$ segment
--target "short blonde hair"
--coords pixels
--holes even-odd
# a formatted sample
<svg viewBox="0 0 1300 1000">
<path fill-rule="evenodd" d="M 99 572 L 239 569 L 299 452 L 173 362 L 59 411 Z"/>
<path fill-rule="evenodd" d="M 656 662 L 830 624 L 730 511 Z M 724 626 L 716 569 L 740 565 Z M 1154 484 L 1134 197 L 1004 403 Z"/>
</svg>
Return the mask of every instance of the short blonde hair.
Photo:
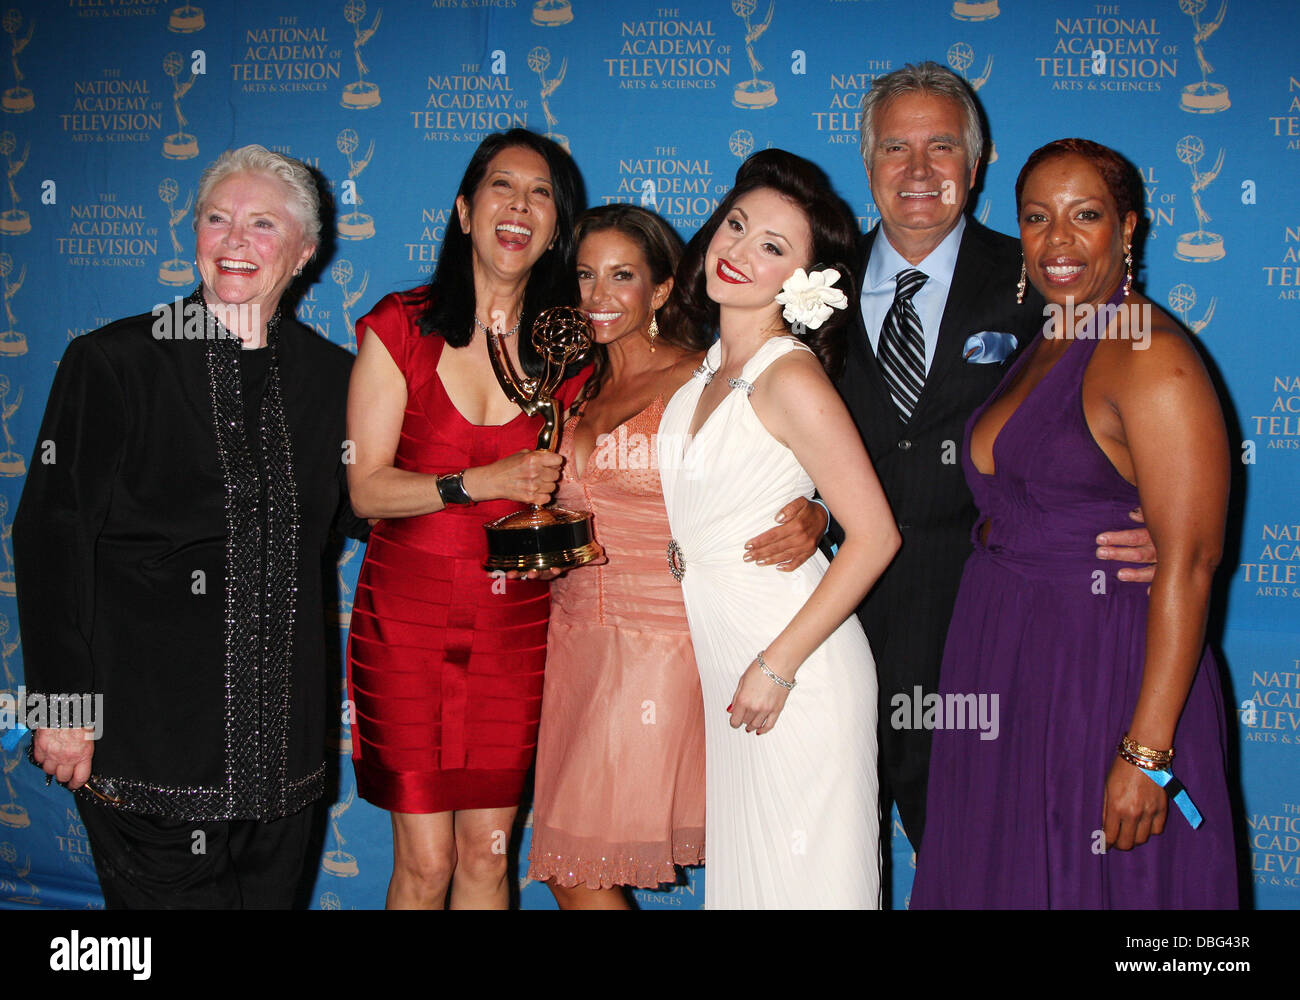
<svg viewBox="0 0 1300 1000">
<path fill-rule="evenodd" d="M 195 229 L 215 186 L 235 173 L 248 172 L 270 174 L 284 183 L 291 192 L 287 206 L 289 212 L 300 225 L 306 242 L 314 246 L 320 246 L 320 199 L 314 175 L 301 161 L 273 152 L 259 144 L 252 144 L 225 151 L 202 172 L 194 214 Z"/>
</svg>

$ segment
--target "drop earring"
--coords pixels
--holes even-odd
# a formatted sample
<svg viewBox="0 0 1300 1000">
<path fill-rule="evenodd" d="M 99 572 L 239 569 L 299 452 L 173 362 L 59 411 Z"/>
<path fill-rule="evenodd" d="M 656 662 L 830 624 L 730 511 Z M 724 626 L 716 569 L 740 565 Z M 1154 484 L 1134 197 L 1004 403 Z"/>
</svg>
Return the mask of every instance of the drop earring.
<svg viewBox="0 0 1300 1000">
<path fill-rule="evenodd" d="M 1131 245 L 1127 245 L 1125 249 L 1125 279 L 1123 289 L 1123 294 L 1126 299 L 1129 296 L 1133 279 L 1132 266 L 1133 262 L 1131 250 Z"/>
<path fill-rule="evenodd" d="M 656 352 L 655 340 L 659 335 L 659 331 L 656 314 L 652 313 L 652 319 L 648 329 L 648 336 L 650 344 L 650 350 L 652 354 Z"/>
<path fill-rule="evenodd" d="M 1025 295 L 1027 280 L 1027 272 L 1023 254 L 1022 255 L 1022 263 L 1017 288 L 1016 301 L 1018 305 L 1023 304 Z"/>
</svg>

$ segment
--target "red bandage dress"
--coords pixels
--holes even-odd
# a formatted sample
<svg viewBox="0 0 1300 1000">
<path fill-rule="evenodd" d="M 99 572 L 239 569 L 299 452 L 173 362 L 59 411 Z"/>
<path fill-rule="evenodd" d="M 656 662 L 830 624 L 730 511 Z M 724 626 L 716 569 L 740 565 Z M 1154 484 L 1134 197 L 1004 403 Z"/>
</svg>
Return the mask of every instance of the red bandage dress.
<svg viewBox="0 0 1300 1000">
<path fill-rule="evenodd" d="M 452 810 L 517 806 L 536 746 L 546 652 L 549 600 L 547 583 L 491 577 L 482 566 L 487 554 L 483 525 L 521 507 L 512 500 L 496 500 L 407 518 L 383 519 L 373 527 L 356 589 L 348 647 L 348 687 L 354 705 L 353 758 L 359 794 L 384 810 L 421 814 Z M 435 475 L 488 464 L 522 449 L 535 448 L 542 419 L 523 415 L 501 426 L 471 425 L 452 404 L 436 371 L 445 340 L 437 335 L 422 336 L 414 321 L 418 310 L 405 296 L 388 295 L 356 324 L 359 343 L 367 327 L 379 336 L 406 379 L 408 398 L 394 466 L 400 469 Z M 557 395 L 567 406 L 582 379 L 566 381 Z"/>
</svg>

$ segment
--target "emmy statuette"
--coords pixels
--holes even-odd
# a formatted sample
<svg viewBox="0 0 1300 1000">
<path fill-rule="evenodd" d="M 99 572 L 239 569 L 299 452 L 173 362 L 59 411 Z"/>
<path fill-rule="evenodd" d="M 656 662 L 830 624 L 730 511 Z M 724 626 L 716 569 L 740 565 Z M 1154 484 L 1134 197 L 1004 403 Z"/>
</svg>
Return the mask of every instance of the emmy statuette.
<svg viewBox="0 0 1300 1000">
<path fill-rule="evenodd" d="M 558 443 L 560 407 L 553 395 L 568 365 L 582 356 L 591 345 L 591 329 L 586 315 L 576 308 L 564 306 L 543 311 L 532 326 L 532 343 L 546 363 L 542 373 L 534 378 L 524 378 L 515 371 L 496 325 L 488 333 L 489 354 L 498 381 L 506 395 L 528 415 L 542 414 L 545 423 L 538 436 L 537 449 L 553 452 Z M 489 571 L 569 569 L 589 563 L 602 555 L 601 547 L 593 540 L 590 512 L 535 505 L 485 525 L 489 554 L 483 567 Z"/>
</svg>

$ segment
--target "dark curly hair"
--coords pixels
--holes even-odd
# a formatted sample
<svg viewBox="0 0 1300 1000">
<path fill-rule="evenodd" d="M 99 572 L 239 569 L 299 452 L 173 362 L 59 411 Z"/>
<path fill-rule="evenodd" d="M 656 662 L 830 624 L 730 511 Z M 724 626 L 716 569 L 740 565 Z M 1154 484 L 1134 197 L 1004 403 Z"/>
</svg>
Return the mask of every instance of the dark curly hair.
<svg viewBox="0 0 1300 1000">
<path fill-rule="evenodd" d="M 836 379 L 843 366 L 845 351 L 845 327 L 856 305 L 850 264 L 860 235 L 849 207 L 834 191 L 826 174 L 812 162 L 781 149 L 767 149 L 754 154 L 741 165 L 731 190 L 689 244 L 680 265 L 672 296 L 685 317 L 701 329 L 715 331 L 719 322 L 719 307 L 707 296 L 705 259 L 711 240 L 740 196 L 761 189 L 770 189 L 793 202 L 806 214 L 812 236 L 812 258 L 807 267 L 835 267 L 841 274 L 836 286 L 849 297 L 849 307 L 835 312 L 818 330 L 791 331 L 814 351 L 832 380 Z"/>
<path fill-rule="evenodd" d="M 581 177 L 571 157 L 556 143 L 528 130 L 516 128 L 503 133 L 491 133 L 475 149 L 456 194 L 471 203 L 494 157 L 505 149 L 520 147 L 534 151 L 544 159 L 549 171 L 556 215 L 554 242 L 532 268 L 525 289 L 521 314 L 521 330 L 528 333 L 541 310 L 554 306 L 575 304 L 577 299 L 573 221 L 586 202 Z M 423 306 L 417 321 L 422 333 L 441 335 L 450 347 L 459 348 L 469 344 L 474 332 L 475 294 L 473 271 L 473 250 L 470 238 L 454 220 L 447 225 L 435 270 L 428 284 L 414 291 L 415 300 Z M 520 363 L 527 375 L 538 375 L 542 369 L 542 360 L 532 345 L 530 336 L 519 336 Z M 454 206 L 451 219 L 456 220 Z"/>
<path fill-rule="evenodd" d="M 1086 160 L 1098 171 L 1116 206 L 1121 220 L 1130 212 L 1137 214 L 1140 220 L 1143 210 L 1143 186 L 1137 168 L 1115 150 L 1093 141 L 1080 138 L 1064 138 L 1048 143 L 1031 153 L 1020 172 L 1015 185 L 1016 207 L 1020 211 L 1024 186 L 1030 174 L 1041 164 L 1047 161 L 1069 155 L 1076 155 Z"/>
<path fill-rule="evenodd" d="M 642 252 L 653 283 L 658 286 L 674 276 L 683 252 L 682 240 L 667 221 L 653 212 L 629 204 L 610 204 L 589 209 L 580 216 L 575 226 L 574 241 L 579 248 L 587 236 L 604 231 L 615 231 L 633 242 Z M 693 352 L 706 350 L 712 339 L 683 316 L 671 295 L 656 313 L 660 341 Z M 599 392 L 608 371 L 608 353 L 605 345 L 594 343 L 586 358 L 593 364 L 593 371 L 573 407 L 574 411 Z"/>
</svg>

